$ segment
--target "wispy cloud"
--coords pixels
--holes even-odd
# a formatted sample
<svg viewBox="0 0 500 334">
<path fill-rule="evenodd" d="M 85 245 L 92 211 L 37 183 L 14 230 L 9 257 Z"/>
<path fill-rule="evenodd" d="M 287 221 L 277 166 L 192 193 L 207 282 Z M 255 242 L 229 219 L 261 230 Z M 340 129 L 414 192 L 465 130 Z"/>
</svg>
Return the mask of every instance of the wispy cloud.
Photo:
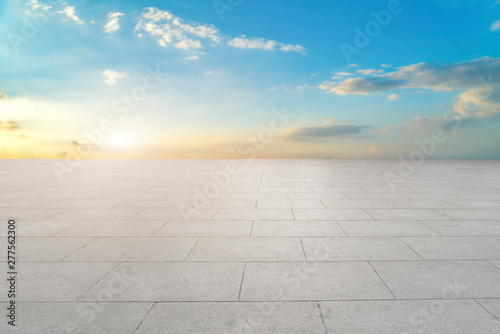
<svg viewBox="0 0 500 334">
<path fill-rule="evenodd" d="M 400 67 L 395 71 L 381 74 L 375 73 L 369 77 L 349 78 L 339 82 L 325 82 L 318 87 L 323 90 L 340 95 L 353 94 L 368 94 L 380 92 L 391 89 L 406 88 L 429 89 L 439 91 L 450 91 L 467 89 L 474 85 L 479 76 L 487 74 L 492 75 L 496 77 L 500 77 L 500 58 L 495 58 L 486 57 L 475 60 L 444 65 L 438 65 L 423 63 Z"/>
<path fill-rule="evenodd" d="M 61 6 L 63 6 L 61 10 L 56 12 L 56 13 L 64 15 L 68 18 L 74 21 L 78 24 L 83 25 L 85 22 L 79 18 L 76 14 L 75 7 L 67 5 L 66 3 Z"/>
<path fill-rule="evenodd" d="M 107 70 L 102 72 L 104 75 L 104 82 L 109 85 L 112 86 L 116 85 L 118 79 L 123 78 L 127 76 L 127 73 L 123 72 L 119 72 L 111 70 Z"/>
<path fill-rule="evenodd" d="M 202 48 L 202 40 L 208 40 L 214 43 L 219 43 L 221 39 L 218 29 L 211 25 L 192 25 L 186 24 L 179 18 L 175 16 L 168 11 L 163 11 L 153 7 L 146 8 L 147 11 L 141 14 L 140 19 L 134 30 L 142 37 L 143 33 L 147 33 L 158 41 L 158 44 L 163 47 L 172 46 L 179 49 L 197 49 Z"/>
<path fill-rule="evenodd" d="M 0 92 L 0 101 L 6 98 L 8 96 L 4 93 Z"/>
<path fill-rule="evenodd" d="M 119 30 L 120 28 L 119 21 L 119 17 L 124 15 L 123 13 L 117 12 L 112 12 L 114 13 L 109 13 L 107 16 L 109 20 L 108 22 L 104 27 L 104 31 L 107 33 L 111 34 Z"/>
<path fill-rule="evenodd" d="M 247 49 L 258 49 L 270 51 L 280 50 L 283 51 L 291 51 L 301 53 L 305 52 L 305 48 L 299 45 L 286 44 L 272 40 L 267 40 L 263 38 L 247 38 L 244 34 L 243 36 L 231 39 L 228 43 L 228 45 L 238 48 Z"/>
<path fill-rule="evenodd" d="M 495 31 L 500 30 L 500 20 L 499 20 L 495 21 L 495 22 L 491 24 L 490 29 L 491 31 Z"/>
<path fill-rule="evenodd" d="M 399 94 L 391 94 L 387 97 L 387 101 L 393 101 L 397 100 L 402 96 Z"/>
<path fill-rule="evenodd" d="M 18 122 L 14 121 L 8 121 L 4 122 L 0 121 L 0 131 L 12 132 L 20 129 L 20 126 Z"/>
<path fill-rule="evenodd" d="M 366 76 L 371 75 L 377 73 L 382 73 L 383 71 L 382 69 L 376 70 L 378 69 L 359 69 L 361 70 L 357 70 L 356 72 Z"/>
<path fill-rule="evenodd" d="M 342 124 L 327 124 L 325 125 L 317 126 L 313 126 L 295 127 L 287 130 L 282 136 L 285 140 L 296 141 L 312 141 L 324 139 L 340 138 L 360 133 L 364 129 L 368 128 L 368 126 L 361 126 Z"/>
</svg>

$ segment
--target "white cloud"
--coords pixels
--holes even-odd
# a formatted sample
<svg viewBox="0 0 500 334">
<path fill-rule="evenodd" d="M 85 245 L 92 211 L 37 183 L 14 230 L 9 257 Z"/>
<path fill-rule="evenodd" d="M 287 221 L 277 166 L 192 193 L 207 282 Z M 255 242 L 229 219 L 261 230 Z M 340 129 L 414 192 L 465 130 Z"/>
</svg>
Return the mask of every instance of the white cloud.
<svg viewBox="0 0 500 334">
<path fill-rule="evenodd" d="M 376 93 L 392 89 L 404 88 L 425 89 L 440 91 L 466 90 L 477 83 L 479 77 L 491 75 L 495 77 L 500 77 L 500 58 L 495 58 L 485 57 L 480 59 L 444 65 L 438 65 L 422 63 L 399 67 L 395 71 L 381 74 L 374 73 L 372 76 L 366 77 L 348 78 L 340 82 L 324 82 L 318 87 L 331 93 L 335 93 L 340 95 L 353 94 L 365 94 Z"/>
<path fill-rule="evenodd" d="M 402 96 L 399 94 L 391 94 L 387 97 L 387 101 L 393 101 L 397 100 Z"/>
<path fill-rule="evenodd" d="M 493 31 L 495 31 L 500 30 L 500 20 L 495 21 L 490 27 L 490 30 Z"/>
<path fill-rule="evenodd" d="M 353 73 L 345 72 L 337 72 L 336 75 L 341 76 L 350 76 L 354 75 Z"/>
<path fill-rule="evenodd" d="M 71 6 L 70 6 L 67 4 L 63 4 L 63 9 L 59 11 L 56 12 L 56 13 L 65 15 L 70 19 L 81 25 L 85 23 L 84 21 L 79 18 L 76 14 L 75 9 L 75 7 Z"/>
<path fill-rule="evenodd" d="M 114 13 L 109 13 L 107 16 L 109 20 L 108 22 L 104 27 L 104 31 L 107 33 L 111 34 L 119 30 L 120 28 L 119 21 L 119 17 L 124 15 L 123 13 L 117 12 L 112 12 Z"/>
<path fill-rule="evenodd" d="M 301 53 L 305 52 L 305 48 L 299 45 L 286 44 L 272 40 L 267 40 L 263 38 L 247 38 L 244 34 L 243 36 L 235 38 L 229 41 L 228 40 L 228 45 L 238 48 L 247 49 L 258 49 L 270 51 L 273 51 L 278 49 L 284 51 L 291 51 Z"/>
<path fill-rule="evenodd" d="M 127 76 L 127 73 L 123 72 L 119 72 L 111 70 L 107 70 L 102 72 L 104 75 L 104 82 L 109 85 L 112 86 L 116 85 L 116 81 L 121 78 L 123 78 Z"/>
<path fill-rule="evenodd" d="M 357 70 L 356 72 L 366 76 L 371 75 L 377 73 L 382 73 L 383 71 L 384 70 L 370 69 L 364 69 L 360 70 Z"/>
<path fill-rule="evenodd" d="M 138 36 L 143 36 L 142 32 L 147 33 L 158 41 L 159 45 L 163 47 L 172 46 L 176 48 L 185 50 L 202 48 L 201 39 L 209 40 L 213 43 L 219 43 L 221 39 L 218 29 L 211 25 L 191 25 L 183 23 L 181 19 L 167 11 L 163 11 L 153 7 L 150 7 L 141 15 L 138 23 L 135 28 Z"/>
<path fill-rule="evenodd" d="M 392 67 L 392 64 L 381 64 L 381 67 L 388 68 Z"/>
<path fill-rule="evenodd" d="M 47 5 L 38 3 L 38 1 L 36 0 L 32 0 L 27 4 L 34 10 L 39 10 L 37 9 L 45 10 L 45 11 L 50 9 L 53 7 Z"/>
<path fill-rule="evenodd" d="M 6 98 L 8 96 L 4 93 L 0 92 L 0 101 Z"/>
<path fill-rule="evenodd" d="M 189 60 L 195 60 L 199 59 L 199 56 L 194 55 L 194 56 L 185 57 L 184 59 Z"/>
</svg>

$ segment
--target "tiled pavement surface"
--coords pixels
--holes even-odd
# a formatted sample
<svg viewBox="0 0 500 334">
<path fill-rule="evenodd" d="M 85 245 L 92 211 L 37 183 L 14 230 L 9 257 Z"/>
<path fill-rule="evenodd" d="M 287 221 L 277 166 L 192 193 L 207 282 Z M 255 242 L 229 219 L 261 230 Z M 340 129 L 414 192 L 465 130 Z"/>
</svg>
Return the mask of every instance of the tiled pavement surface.
<svg viewBox="0 0 500 334">
<path fill-rule="evenodd" d="M 16 329 L 6 325 L 7 304 L 2 304 L 0 333 L 218 333 L 500 333 L 500 161 L 448 161 L 431 160 L 399 176 L 400 161 L 390 160 L 270 160 L 236 161 L 237 172 L 228 174 L 228 160 L 118 160 L 84 161 L 70 172 L 66 168 L 60 182 L 53 168 L 56 161 L 36 160 L 4 161 L 0 161 L 0 210 L 1 226 L 0 259 L 6 275 L 6 219 L 15 218 L 17 222 L 18 296 Z M 7 282 L 3 280 L 0 302 L 7 302 Z M 397 183 L 391 184 L 386 179 L 398 175 Z"/>
</svg>

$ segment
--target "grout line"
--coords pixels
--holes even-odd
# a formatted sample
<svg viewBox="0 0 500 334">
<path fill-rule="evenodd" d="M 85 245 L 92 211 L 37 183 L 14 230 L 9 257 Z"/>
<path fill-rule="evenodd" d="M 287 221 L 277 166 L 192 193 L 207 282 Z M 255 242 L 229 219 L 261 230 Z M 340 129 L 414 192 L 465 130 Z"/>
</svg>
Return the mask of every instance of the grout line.
<svg viewBox="0 0 500 334">
<path fill-rule="evenodd" d="M 77 298 L 76 298 L 75 302 L 79 302 L 79 300 L 81 298 L 95 286 L 96 286 L 106 277 L 119 266 L 122 262 L 119 262 L 105 274 L 96 282 L 91 286 Z M 71 262 L 67 262 L 65 263 L 69 263 Z M 84 302 L 82 301 L 80 301 L 80 302 Z M 92 261 L 91 263 L 93 263 Z"/>
<path fill-rule="evenodd" d="M 427 260 L 424 258 L 410 246 L 401 239 L 403 237 L 401 237 L 397 236 L 399 237 L 395 237 L 399 240 L 411 250 L 423 260 Z"/>
<path fill-rule="evenodd" d="M 386 283 L 375 269 L 370 261 L 367 261 L 367 263 L 371 266 L 372 270 L 376 273 L 379 278 L 383 283 L 394 298 L 396 301 L 397 299 L 397 298 L 392 291 L 388 286 Z"/>
<path fill-rule="evenodd" d="M 299 237 L 299 238 L 303 252 L 304 257 L 306 262 L 308 262 L 305 250 L 303 245 L 302 238 L 303 237 Z"/>
<path fill-rule="evenodd" d="M 135 334 L 139 328 L 143 323 L 144 321 L 150 313 L 154 306 L 155 306 L 157 302 L 153 302 L 148 311 L 145 315 L 141 320 L 139 323 L 139 324 L 134 331 Z"/>
<path fill-rule="evenodd" d="M 493 317 L 499 321 L 500 321 L 500 318 L 496 316 L 496 315 L 491 312 L 479 302 L 478 301 L 477 299 L 473 299 L 477 304 L 487 312 L 493 316 Z"/>
<path fill-rule="evenodd" d="M 81 247 L 67 255 L 62 258 L 63 259 L 58 260 L 58 262 L 62 262 L 63 261 L 71 255 L 76 253 L 87 246 L 92 243 L 98 239 L 100 238 L 98 237 L 96 237 Z"/>
<path fill-rule="evenodd" d="M 156 233 L 157 233 L 162 229 L 170 222 L 173 220 L 167 220 L 164 224 L 155 231 L 149 236 L 146 237 L 154 237 Z"/>
<path fill-rule="evenodd" d="M 325 332 L 325 334 L 328 334 L 328 332 L 324 319 L 322 311 L 319 300 L 317 303 L 317 304 L 319 311 L 321 319 Z"/>
<path fill-rule="evenodd" d="M 246 270 L 246 267 L 247 263 L 245 262 L 241 280 L 240 285 L 239 293 L 238 296 L 237 301 L 240 302 L 241 293 L 244 279 L 245 274 Z"/>
<path fill-rule="evenodd" d="M 189 252 L 182 262 L 185 262 L 195 247 L 201 238 L 202 237 L 199 237 Z"/>
</svg>

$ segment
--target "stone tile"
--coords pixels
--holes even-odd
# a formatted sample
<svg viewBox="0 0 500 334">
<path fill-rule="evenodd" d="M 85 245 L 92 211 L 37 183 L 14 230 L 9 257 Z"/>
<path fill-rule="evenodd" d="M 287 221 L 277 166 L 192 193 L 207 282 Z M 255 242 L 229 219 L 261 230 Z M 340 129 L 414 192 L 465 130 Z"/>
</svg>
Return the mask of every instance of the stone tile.
<svg viewBox="0 0 500 334">
<path fill-rule="evenodd" d="M 489 221 L 473 220 L 471 221 L 427 221 L 421 222 L 425 225 L 444 236 L 500 236 L 500 223 L 493 221 Z"/>
<path fill-rule="evenodd" d="M 337 200 L 323 199 L 322 201 L 327 208 L 361 208 L 359 209 L 368 208 L 394 208 L 389 204 L 382 200 Z"/>
<path fill-rule="evenodd" d="M 346 195 L 348 199 L 355 200 L 380 200 L 397 199 L 395 200 L 402 199 L 406 199 L 405 194 L 393 193 L 370 193 L 352 192 L 348 192 L 344 194 Z"/>
<path fill-rule="evenodd" d="M 114 272 L 122 273 L 124 283 L 121 293 L 112 297 L 112 301 L 237 301 L 243 272 L 245 264 L 241 263 L 157 263 L 122 263 L 109 274 L 82 296 L 81 300 L 92 301 L 99 300 L 99 296 L 107 291 L 108 286 L 112 285 L 115 280 L 113 276 Z"/>
<path fill-rule="evenodd" d="M 265 209 L 270 208 L 290 208 L 288 209 L 297 208 L 325 208 L 325 207 L 320 200 L 271 200 L 258 200 L 257 204 L 257 208 Z"/>
<path fill-rule="evenodd" d="M 466 208 L 487 209 L 500 209 L 500 202 L 498 201 L 493 201 L 481 200 L 477 201 L 471 200 L 467 200 L 461 199 L 463 200 L 449 200 L 449 202 L 461 208 Z"/>
<path fill-rule="evenodd" d="M 130 218 L 133 220 L 185 220 L 211 220 L 217 211 L 217 209 L 209 209 L 197 210 L 190 206 L 184 210 L 178 209 L 172 209 L 148 208 L 143 210 L 138 214 Z"/>
<path fill-rule="evenodd" d="M 301 238 L 307 261 L 341 261 L 394 260 L 419 260 L 422 258 L 413 251 L 397 238 L 391 237 L 336 237 L 332 238 Z"/>
<path fill-rule="evenodd" d="M 339 192 L 335 193 L 334 192 L 330 193 L 316 193 L 296 192 L 290 192 L 287 197 L 291 200 L 321 200 L 325 199 L 332 200 L 348 200 L 348 198 L 344 194 Z"/>
<path fill-rule="evenodd" d="M 230 193 L 227 198 L 230 199 L 238 199 L 259 200 L 264 200 L 268 199 L 279 200 L 283 200 L 288 199 L 288 197 L 286 193 L 261 193 L 255 192 L 257 193 Z"/>
<path fill-rule="evenodd" d="M 252 229 L 252 221 L 170 221 L 155 234 L 155 236 L 172 236 L 195 237 L 249 237 Z"/>
<path fill-rule="evenodd" d="M 448 216 L 441 214 L 431 209 L 366 209 L 367 212 L 377 220 L 451 220 Z"/>
<path fill-rule="evenodd" d="M 392 333 L 435 333 L 443 334 L 498 333 L 500 329 L 500 323 L 472 300 L 398 300 L 396 301 L 348 301 L 320 302 L 321 309 L 326 327 L 328 332 L 337 333 L 367 334 Z"/>
<path fill-rule="evenodd" d="M 457 206 L 443 200 L 395 200 L 387 199 L 386 202 L 395 208 L 402 209 L 421 208 L 425 209 L 442 208 L 457 208 Z"/>
<path fill-rule="evenodd" d="M 498 319 L 500 319 L 500 299 L 477 299 L 478 304 L 479 303 L 494 316 Z M 500 326 L 500 325 L 496 324 L 498 326 Z M 498 327 L 497 327 L 497 331 L 498 331 Z"/>
<path fill-rule="evenodd" d="M 435 209 L 439 212 L 454 219 L 459 220 L 500 220 L 500 210 L 492 209 Z"/>
<path fill-rule="evenodd" d="M 189 253 L 198 239 L 194 238 L 100 238 L 67 257 L 65 260 L 70 261 L 119 261 L 123 262 L 128 261 L 183 261 Z"/>
<path fill-rule="evenodd" d="M 201 238 L 186 259 L 188 261 L 282 261 L 306 261 L 299 238 L 251 238 Z"/>
<path fill-rule="evenodd" d="M 57 234 L 56 236 L 81 236 L 104 237 L 132 237 L 151 236 L 163 226 L 166 221 L 154 221 L 150 220 L 146 221 L 118 220 L 90 220 L 88 221 L 84 221 L 73 226 Z"/>
<path fill-rule="evenodd" d="M 100 279 L 116 266 L 117 263 L 103 262 L 83 262 L 79 263 L 63 262 L 23 262 L 18 265 L 18 270 L 22 278 L 18 282 L 18 291 L 22 291 L 18 296 L 18 301 L 74 301 L 89 289 Z"/>
<path fill-rule="evenodd" d="M 292 210 L 288 209 L 220 209 L 212 220 L 293 220 Z"/>
<path fill-rule="evenodd" d="M 404 237 L 400 239 L 425 259 L 430 260 L 471 260 L 494 259 L 500 259 L 500 241 L 489 237 Z"/>
<path fill-rule="evenodd" d="M 346 300 L 369 299 L 393 299 L 392 295 L 368 263 L 364 262 L 318 262 L 314 263 L 302 262 L 285 262 L 263 263 L 253 262 L 255 263 L 247 263 L 244 276 L 240 299 L 244 301 L 299 301 L 322 300 Z"/>
<path fill-rule="evenodd" d="M 252 232 L 252 237 L 293 237 L 308 236 L 312 237 L 317 236 L 347 236 L 336 221 L 254 221 Z"/>
<path fill-rule="evenodd" d="M 340 225 L 348 236 L 359 236 L 357 237 L 366 236 L 438 236 L 439 234 L 433 231 L 419 222 L 410 220 L 408 221 L 339 221 Z"/>
<path fill-rule="evenodd" d="M 242 302 L 224 302 L 214 303 L 207 302 L 203 303 L 157 303 L 145 319 L 136 333 L 140 334 L 164 332 L 168 327 L 168 332 L 175 333 L 206 334 L 234 333 L 295 334 L 309 333 L 314 334 L 324 334 L 325 332 L 318 306 L 316 302 L 272 303 Z"/>
<path fill-rule="evenodd" d="M 52 220 L 65 220 L 70 219 L 93 220 L 124 220 L 129 219 L 137 214 L 142 211 L 142 209 L 132 208 L 133 209 L 125 208 L 75 208 L 73 209 L 62 209 L 67 211 L 60 213 L 49 218 Z"/>
<path fill-rule="evenodd" d="M 113 333 L 133 334 L 151 307 L 153 303 L 113 303 L 99 302 L 99 304 L 86 302 L 70 303 L 66 302 L 62 303 L 23 303 L 18 304 L 19 321 L 15 329 L 3 322 L 0 325 L 0 331 L 5 334 L 10 333 L 61 333 L 90 334 Z"/>
<path fill-rule="evenodd" d="M 362 209 L 293 209 L 293 213 L 296 220 L 369 220 L 373 218 Z"/>
<path fill-rule="evenodd" d="M 459 298 L 495 298 L 500 297 L 500 285 L 496 283 L 500 282 L 500 271 L 485 261 L 373 261 L 372 265 L 380 276 L 398 299 L 426 299 Z"/>
<path fill-rule="evenodd" d="M 46 207 L 63 208 L 110 208 L 115 206 L 124 200 L 120 199 L 87 198 L 85 199 L 63 199 L 49 205 Z"/>
<path fill-rule="evenodd" d="M 34 236 L 51 236 L 71 226 L 76 224 L 82 220 L 58 220 L 54 221 L 50 220 L 17 220 L 17 235 L 29 237 Z M 4 229 L 0 231 L 0 236 L 6 236 L 8 230 Z"/>
<path fill-rule="evenodd" d="M 0 208 L 31 208 L 42 207 L 58 201 L 58 200 L 54 199 L 32 198 L 3 198 L 0 202 Z"/>
<path fill-rule="evenodd" d="M 59 261 L 94 240 L 94 238 L 69 238 L 47 237 L 21 237 L 17 239 L 16 251 L 17 249 L 17 261 Z M 3 254 L 0 258 L 4 258 Z M 2 242 L 6 244 L 6 241 Z"/>
<path fill-rule="evenodd" d="M 0 219 L 9 219 L 14 218 L 20 221 L 25 220 L 41 220 L 51 218 L 56 215 L 68 210 L 67 208 L 51 208 L 41 207 L 39 208 L 0 208 Z M 79 216 L 75 219 L 81 219 Z"/>
</svg>

